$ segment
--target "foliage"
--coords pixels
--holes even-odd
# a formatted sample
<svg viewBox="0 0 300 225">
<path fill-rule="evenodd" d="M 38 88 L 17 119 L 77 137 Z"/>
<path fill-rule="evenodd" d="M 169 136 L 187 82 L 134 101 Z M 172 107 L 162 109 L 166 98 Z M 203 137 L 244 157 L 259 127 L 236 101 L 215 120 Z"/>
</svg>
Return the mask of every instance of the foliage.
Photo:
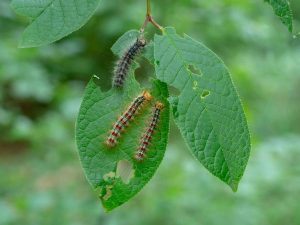
<svg viewBox="0 0 300 225">
<path fill-rule="evenodd" d="M 29 27 L 25 30 L 19 47 L 35 47 L 51 43 L 58 40 L 80 28 L 85 24 L 95 11 L 99 3 L 99 0 L 91 0 L 87 1 L 83 0 L 66 0 L 62 1 L 58 0 L 46 0 L 42 1 L 38 0 L 29 0 L 25 1 L 21 0 L 12 0 L 11 5 L 17 13 L 29 17 L 32 21 Z"/>
<path fill-rule="evenodd" d="M 209 171 L 222 180 L 230 185 L 235 192 L 247 164 L 250 150 L 250 139 L 246 121 L 241 104 L 231 80 L 229 73 L 223 63 L 214 53 L 198 42 L 187 36 L 183 38 L 177 35 L 174 28 L 166 28 L 163 36 L 156 36 L 154 43 L 156 70 L 158 78 L 179 90 L 180 92 L 179 96 L 171 98 L 171 103 L 175 120 L 185 140 L 195 156 Z"/>
<path fill-rule="evenodd" d="M 152 96 L 152 104 L 141 112 L 136 117 L 132 126 L 127 129 L 126 133 L 122 134 L 122 138 L 114 149 L 112 149 L 105 145 L 108 132 L 118 116 L 122 114 L 124 109 L 131 103 L 133 99 L 140 95 L 144 90 L 135 79 L 134 72 L 136 65 L 132 66 L 129 77 L 124 86 L 122 91 L 117 88 L 110 89 L 110 91 L 103 93 L 98 83 L 101 83 L 101 78 L 93 77 L 87 86 L 78 117 L 76 135 L 80 158 L 87 177 L 94 189 L 100 189 L 99 197 L 102 201 L 103 205 L 107 210 L 111 210 L 125 202 L 137 193 L 151 178 L 162 161 L 168 140 L 169 126 L 169 104 L 166 99 L 168 96 L 168 90 L 166 85 L 157 80 L 153 80 L 152 87 L 148 89 Z M 147 160 L 143 162 L 136 162 L 133 157 L 138 148 L 140 142 L 139 138 L 144 131 L 147 124 L 145 121 L 149 120 L 149 116 L 156 101 L 163 103 L 164 107 L 161 114 L 161 119 L 158 128 L 152 138 L 153 144 L 149 147 Z M 139 33 L 134 30 L 126 33 L 113 45 L 112 50 L 115 54 L 121 56 L 124 51 L 124 47 L 135 41 Z M 122 171 L 127 171 L 123 177 L 120 175 Z"/>
<path fill-rule="evenodd" d="M 138 148 L 140 140 L 139 138 L 144 131 L 147 119 L 151 113 L 151 106 L 141 112 L 134 120 L 134 124 L 121 136 L 123 137 L 118 144 L 117 149 L 112 149 L 104 144 L 107 138 L 107 131 L 111 129 L 111 125 L 122 111 L 134 98 L 142 93 L 142 90 L 134 79 L 132 74 L 130 80 L 124 88 L 124 92 L 114 89 L 107 92 L 103 93 L 97 84 L 98 82 L 96 76 L 91 80 L 87 87 L 79 115 L 77 126 L 77 144 L 79 149 L 81 161 L 87 177 L 92 186 L 96 189 L 100 189 L 99 197 L 101 198 L 103 205 L 107 210 L 111 210 L 125 202 L 138 192 L 149 180 L 153 175 L 163 158 L 167 143 L 169 127 L 169 106 L 166 100 L 168 93 L 166 85 L 158 81 L 153 81 L 153 87 L 150 89 L 154 99 L 161 102 L 165 105 L 161 115 L 161 120 L 155 133 L 152 138 L 153 143 L 150 147 L 147 153 L 148 157 L 144 162 L 138 162 L 133 159 L 135 152 Z M 122 178 L 122 170 L 127 172 Z"/>
<path fill-rule="evenodd" d="M 291 33 L 293 30 L 293 18 L 292 11 L 290 5 L 289 0 L 264 0 L 267 2 L 272 6 L 275 14 L 279 17 L 283 24 L 287 26 L 288 29 Z"/>
<path fill-rule="evenodd" d="M 100 0 L 92 0 L 88 1 L 80 0 L 72 1 L 74 0 L 66 0 L 62 1 L 58 0 L 47 0 L 43 1 L 35 0 L 30 0 L 26 1 L 20 0 L 12 0 L 11 5 L 15 12 L 31 19 L 31 23 L 24 32 L 19 47 L 35 47 L 48 44 L 58 40 L 81 28 L 90 18 L 95 12 L 99 4 Z M 293 29 L 293 18 L 291 9 L 288 0 L 263 0 L 270 4 L 273 8 L 275 13 L 288 28 L 291 33 Z"/>
<path fill-rule="evenodd" d="M 200 44 L 187 37 L 183 39 L 177 36 L 173 28 L 164 28 L 164 36 L 156 36 L 154 43 L 154 57 L 148 57 L 155 60 L 157 78 L 178 89 L 181 94 L 177 97 L 170 98 L 175 119 L 192 152 L 209 171 L 231 186 L 235 192 L 242 176 L 248 160 L 250 148 L 250 143 L 247 125 L 239 99 L 231 82 L 229 73 L 221 61 L 210 51 Z M 138 148 L 139 140 L 138 138 L 145 128 L 143 121 L 146 117 L 140 117 L 123 139 L 112 151 L 104 144 L 110 127 L 117 115 L 121 115 L 123 108 L 142 92 L 131 73 L 131 77 L 122 91 L 112 88 L 108 93 L 103 93 L 97 84 L 96 77 L 88 84 L 79 115 L 79 119 L 77 127 L 77 142 L 83 167 L 87 177 L 94 189 L 100 189 L 100 197 L 105 208 L 110 210 L 125 202 L 139 191 L 148 181 L 152 176 L 161 160 L 167 143 L 168 126 L 162 126 L 162 131 L 158 132 L 153 139 L 154 144 L 148 151 L 156 154 L 149 157 L 139 166 L 132 158 L 134 150 Z M 139 36 L 138 31 L 133 30 L 123 34 L 112 48 L 115 54 L 121 56 L 125 48 Z M 122 160 L 126 160 L 134 173 L 127 183 L 118 176 L 118 165 Z M 161 120 L 168 124 L 169 119 L 164 112 Z M 155 85 L 157 90 L 163 90 L 167 86 L 161 85 Z M 200 74 L 193 73 L 192 69 L 201 71 Z M 169 110 L 165 100 L 165 112 Z M 209 96 L 202 96 L 206 90 Z M 112 176 L 108 180 L 107 175 Z"/>
<path fill-rule="evenodd" d="M 9 8 L 9 0 L 1 0 L 0 5 L 0 46 L 0 127 L 1 131 L 0 146 L 0 192 L 1 224 L 155 224 L 198 224 L 239 225 L 241 220 L 248 225 L 290 224 L 295 225 L 300 224 L 298 199 L 294 197 L 299 193 L 299 122 L 299 83 L 300 47 L 298 39 L 292 39 L 285 29 L 274 17 L 271 11 L 264 7 L 261 0 L 247 1 L 218 0 L 206 1 L 163 1 L 153 5 L 157 19 L 163 24 L 176 24 L 178 34 L 187 33 L 199 40 L 222 57 L 229 68 L 236 87 L 240 94 L 248 120 L 253 142 L 252 151 L 248 167 L 239 188 L 239 192 L 235 194 L 206 172 L 189 153 L 175 126 L 171 124 L 170 144 L 167 149 L 165 158 L 153 179 L 134 199 L 113 212 L 106 214 L 86 183 L 76 152 L 73 135 L 74 123 L 84 87 L 93 73 L 101 74 L 101 90 L 107 90 L 110 86 L 114 57 L 110 50 L 110 45 L 125 31 L 140 26 L 140 21 L 144 16 L 144 1 L 106 1 L 86 26 L 79 31 L 53 45 L 36 49 L 16 49 L 19 36 L 27 21 L 22 17 L 17 17 Z M 141 58 L 141 68 L 136 70 L 136 77 L 143 82 L 147 76 L 154 74 L 148 64 Z M 294 18 L 295 31 L 299 23 L 300 2 L 293 1 Z M 31 84 L 34 78 L 39 80 L 38 89 L 47 90 L 44 94 L 33 92 Z M 24 97 L 15 93 L 15 87 L 22 81 Z M 178 93 L 171 89 L 171 93 Z"/>
</svg>

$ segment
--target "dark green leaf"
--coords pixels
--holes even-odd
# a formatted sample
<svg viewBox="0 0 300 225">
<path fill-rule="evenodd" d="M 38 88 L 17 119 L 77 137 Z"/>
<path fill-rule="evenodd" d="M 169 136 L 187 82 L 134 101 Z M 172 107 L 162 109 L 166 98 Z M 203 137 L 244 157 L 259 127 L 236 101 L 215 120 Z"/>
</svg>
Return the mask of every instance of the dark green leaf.
<svg viewBox="0 0 300 225">
<path fill-rule="evenodd" d="M 265 2 L 267 2 L 272 6 L 275 13 L 280 19 L 284 25 L 286 25 L 289 31 L 292 32 L 293 30 L 293 16 L 289 1 L 287 0 L 265 0 Z"/>
</svg>

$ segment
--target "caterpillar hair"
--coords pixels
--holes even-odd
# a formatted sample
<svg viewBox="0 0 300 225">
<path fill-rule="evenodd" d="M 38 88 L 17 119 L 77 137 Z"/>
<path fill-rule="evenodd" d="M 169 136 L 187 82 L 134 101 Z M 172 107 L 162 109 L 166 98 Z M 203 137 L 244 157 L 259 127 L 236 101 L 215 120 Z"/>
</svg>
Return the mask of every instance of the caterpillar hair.
<svg viewBox="0 0 300 225">
<path fill-rule="evenodd" d="M 123 86 L 128 74 L 131 65 L 134 59 L 141 51 L 146 45 L 146 40 L 142 37 L 138 37 L 134 43 L 127 49 L 121 58 L 117 63 L 114 73 L 113 84 L 114 87 L 119 87 L 119 88 Z"/>
<path fill-rule="evenodd" d="M 161 110 L 163 109 L 164 105 L 160 102 L 156 102 L 152 116 L 149 124 L 146 130 L 141 139 L 141 142 L 136 153 L 134 157 L 135 159 L 136 160 L 140 162 L 143 161 L 146 156 L 147 151 L 152 138 L 152 136 L 157 125 L 159 121 Z"/>
<path fill-rule="evenodd" d="M 151 94 L 147 91 L 145 91 L 133 101 L 127 109 L 118 119 L 113 126 L 113 127 L 107 139 L 106 144 L 110 147 L 114 147 L 117 143 L 117 139 L 120 137 L 121 133 L 133 118 L 135 114 L 136 114 L 143 104 L 144 102 L 149 101 L 153 98 L 152 97 Z"/>
</svg>

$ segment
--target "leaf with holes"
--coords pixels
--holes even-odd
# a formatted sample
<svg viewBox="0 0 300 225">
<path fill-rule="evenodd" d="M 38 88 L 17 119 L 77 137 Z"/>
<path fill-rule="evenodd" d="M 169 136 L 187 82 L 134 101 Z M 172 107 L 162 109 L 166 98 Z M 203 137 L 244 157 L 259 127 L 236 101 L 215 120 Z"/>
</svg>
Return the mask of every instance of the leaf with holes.
<svg viewBox="0 0 300 225">
<path fill-rule="evenodd" d="M 275 13 L 280 19 L 285 26 L 287 26 L 288 29 L 291 33 L 293 30 L 293 16 L 289 1 L 287 0 L 263 0 L 268 3 L 272 6 Z"/>
<path fill-rule="evenodd" d="M 156 34 L 154 42 L 154 50 L 155 66 L 157 78 L 179 90 L 180 94 L 169 99 L 172 106 L 175 121 L 181 132 L 186 142 L 196 158 L 213 174 L 231 186 L 231 187 L 236 192 L 240 180 L 244 172 L 249 157 L 250 147 L 250 139 L 247 125 L 242 106 L 227 69 L 221 60 L 210 50 L 200 43 L 185 35 L 184 38 L 177 35 L 174 28 L 165 28 L 162 36 Z"/>
<path fill-rule="evenodd" d="M 28 17 L 31 19 L 31 23 L 24 32 L 20 43 L 20 47 L 35 47 L 48 44 L 58 40 L 81 28 L 89 19 L 96 10 L 100 0 L 36 0 L 13 0 L 11 5 L 15 12 Z"/>
<path fill-rule="evenodd" d="M 126 132 L 122 133 L 117 145 L 113 148 L 108 147 L 105 143 L 113 124 L 133 100 L 142 93 L 145 89 L 140 87 L 134 76 L 134 71 L 132 68 L 129 77 L 122 90 L 114 88 L 106 92 L 102 91 L 99 85 L 101 78 L 93 77 L 87 86 L 78 117 L 76 129 L 76 139 L 81 163 L 87 178 L 93 188 L 98 191 L 99 195 L 104 207 L 109 211 L 124 203 L 138 193 L 151 178 L 160 164 L 163 158 L 168 140 L 169 124 L 169 104 L 167 100 L 168 94 L 168 90 L 166 85 L 158 80 L 152 80 L 152 88 L 147 88 L 153 97 L 152 101 L 145 105 L 127 128 Z M 142 135 L 145 131 L 152 114 L 153 108 L 157 101 L 162 102 L 165 106 L 161 113 L 160 120 L 156 129 L 152 137 L 151 143 L 147 152 L 147 156 L 142 162 L 138 162 L 133 158 L 138 148 Z M 120 55 L 124 51 L 120 48 L 129 44 L 135 36 L 132 32 L 127 33 L 119 39 L 112 49 L 115 53 Z"/>
</svg>

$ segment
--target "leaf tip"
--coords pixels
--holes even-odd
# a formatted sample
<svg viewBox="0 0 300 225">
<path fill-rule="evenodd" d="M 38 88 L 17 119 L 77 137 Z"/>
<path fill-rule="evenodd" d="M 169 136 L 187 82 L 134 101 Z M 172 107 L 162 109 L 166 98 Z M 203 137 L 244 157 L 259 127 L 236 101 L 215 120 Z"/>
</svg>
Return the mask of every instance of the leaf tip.
<svg viewBox="0 0 300 225">
<path fill-rule="evenodd" d="M 229 184 L 229 185 L 231 188 L 233 192 L 237 192 L 239 183 L 238 181 L 231 181 Z"/>
<path fill-rule="evenodd" d="M 100 77 L 96 75 L 93 75 L 92 78 L 98 80 L 100 80 Z"/>
<path fill-rule="evenodd" d="M 18 48 L 31 48 L 43 46 L 40 44 L 34 44 L 34 41 L 28 40 L 27 39 L 23 37 L 20 41 L 18 45 Z M 24 37 L 24 34 L 23 35 Z"/>
<path fill-rule="evenodd" d="M 25 43 L 23 43 L 25 42 L 21 39 L 18 44 L 18 48 L 31 48 Z"/>
</svg>

